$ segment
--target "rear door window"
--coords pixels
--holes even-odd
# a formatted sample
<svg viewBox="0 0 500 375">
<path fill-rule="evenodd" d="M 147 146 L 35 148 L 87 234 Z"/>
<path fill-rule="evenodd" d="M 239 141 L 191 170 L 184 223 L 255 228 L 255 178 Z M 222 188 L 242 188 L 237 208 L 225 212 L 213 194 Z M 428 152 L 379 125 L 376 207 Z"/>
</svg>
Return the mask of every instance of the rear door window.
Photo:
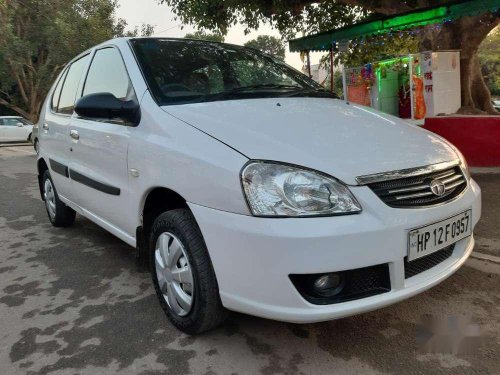
<svg viewBox="0 0 500 375">
<path fill-rule="evenodd" d="M 62 87 L 66 76 L 67 70 L 67 68 L 60 77 L 53 94 L 52 97 L 51 104 L 51 108 L 53 111 L 57 111 L 57 109 L 61 92 Z"/>
<path fill-rule="evenodd" d="M 84 70 L 87 64 L 90 55 L 87 55 L 72 63 L 65 78 L 61 92 L 57 110 L 58 113 L 71 115 L 73 113 L 77 92 L 78 87 Z"/>
</svg>

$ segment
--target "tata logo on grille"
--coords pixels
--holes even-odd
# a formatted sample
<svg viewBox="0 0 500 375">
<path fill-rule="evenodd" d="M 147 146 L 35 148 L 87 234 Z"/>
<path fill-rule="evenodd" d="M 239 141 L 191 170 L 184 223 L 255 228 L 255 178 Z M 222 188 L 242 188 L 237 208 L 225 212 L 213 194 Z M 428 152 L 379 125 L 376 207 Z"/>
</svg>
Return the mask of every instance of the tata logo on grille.
<svg viewBox="0 0 500 375">
<path fill-rule="evenodd" d="M 438 180 L 434 180 L 430 182 L 430 189 L 433 194 L 437 196 L 443 196 L 445 193 L 445 189 L 446 191 L 445 185 L 442 181 Z"/>
</svg>

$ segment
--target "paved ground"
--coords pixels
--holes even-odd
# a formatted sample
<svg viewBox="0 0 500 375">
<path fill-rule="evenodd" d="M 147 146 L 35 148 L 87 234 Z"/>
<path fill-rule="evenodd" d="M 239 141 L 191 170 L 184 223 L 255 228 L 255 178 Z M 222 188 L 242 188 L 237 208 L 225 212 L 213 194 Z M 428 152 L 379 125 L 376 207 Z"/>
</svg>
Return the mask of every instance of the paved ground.
<svg viewBox="0 0 500 375">
<path fill-rule="evenodd" d="M 154 295 L 148 274 L 136 272 L 133 249 L 82 217 L 70 229 L 57 229 L 50 226 L 37 190 L 33 155 L 30 147 L 0 147 L 0 374 L 34 373 L 69 374 L 121 373 L 214 374 L 331 374 L 335 373 L 474 374 L 500 374 L 500 263 L 472 258 L 453 276 L 428 292 L 407 301 L 378 311 L 327 323 L 304 325 L 284 324 L 234 313 L 224 327 L 199 337 L 190 337 L 177 331 L 166 321 Z M 421 317 L 426 314 L 441 317 L 467 315 L 480 326 L 484 339 L 482 346 L 466 354 L 427 354 L 417 350 L 416 333 Z M 500 256 L 500 206 L 500 175 L 481 175 L 477 177 L 485 193 L 484 219 L 477 230 L 478 242 L 477 252 Z"/>
</svg>

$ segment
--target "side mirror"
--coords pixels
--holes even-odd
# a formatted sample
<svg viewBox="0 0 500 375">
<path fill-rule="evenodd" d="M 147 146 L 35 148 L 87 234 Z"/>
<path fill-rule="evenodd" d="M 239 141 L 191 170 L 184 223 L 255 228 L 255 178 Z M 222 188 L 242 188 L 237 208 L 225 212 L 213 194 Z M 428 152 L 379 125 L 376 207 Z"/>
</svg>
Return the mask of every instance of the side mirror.
<svg viewBox="0 0 500 375">
<path fill-rule="evenodd" d="M 17 125 L 15 126 L 19 127 L 23 127 L 25 125 L 23 123 L 19 122 L 15 124 Z"/>
<path fill-rule="evenodd" d="M 83 96 L 75 103 L 75 111 L 79 116 L 94 119 L 114 119 L 119 118 L 134 126 L 138 125 L 140 118 L 140 106 L 135 100 L 123 101 L 120 100 L 110 93 L 96 93 Z"/>
</svg>

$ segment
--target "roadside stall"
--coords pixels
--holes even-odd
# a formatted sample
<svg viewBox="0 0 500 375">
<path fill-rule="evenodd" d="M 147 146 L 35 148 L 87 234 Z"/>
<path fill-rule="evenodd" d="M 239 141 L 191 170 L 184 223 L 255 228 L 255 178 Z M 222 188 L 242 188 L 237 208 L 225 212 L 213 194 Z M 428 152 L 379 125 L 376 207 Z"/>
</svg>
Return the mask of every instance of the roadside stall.
<svg viewBox="0 0 500 375">
<path fill-rule="evenodd" d="M 346 67 L 343 72 L 344 78 L 343 96 L 350 102 L 372 107 L 383 112 L 405 119 L 413 120 L 417 123 L 422 124 L 425 117 L 441 114 L 448 114 L 455 113 L 460 107 L 461 102 L 460 93 L 460 57 L 458 51 L 445 51 L 433 52 L 429 51 L 366 64 L 360 67 Z"/>
</svg>

